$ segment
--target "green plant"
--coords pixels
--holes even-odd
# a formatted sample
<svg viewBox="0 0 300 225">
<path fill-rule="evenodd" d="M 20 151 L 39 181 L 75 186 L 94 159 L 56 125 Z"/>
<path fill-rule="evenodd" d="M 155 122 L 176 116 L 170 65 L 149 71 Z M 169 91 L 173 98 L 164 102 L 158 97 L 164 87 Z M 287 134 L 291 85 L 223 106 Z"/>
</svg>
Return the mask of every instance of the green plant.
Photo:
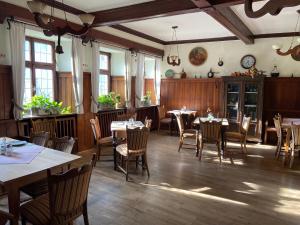
<svg viewBox="0 0 300 225">
<path fill-rule="evenodd" d="M 48 97 L 43 95 L 36 95 L 32 97 L 31 102 L 28 103 L 23 106 L 25 112 L 27 112 L 30 110 L 42 110 L 50 114 L 67 114 L 71 113 L 71 107 L 63 107 L 63 103 L 61 102 L 57 102 L 52 100 Z"/>
<path fill-rule="evenodd" d="M 120 95 L 115 93 L 116 92 L 111 92 L 106 95 L 100 95 L 97 100 L 100 105 L 108 106 L 109 107 L 113 107 L 116 103 L 120 103 L 121 99 L 121 96 Z"/>
<path fill-rule="evenodd" d="M 150 102 L 151 98 L 151 91 L 147 91 L 146 93 L 147 94 L 143 96 L 143 101 L 146 102 Z"/>
</svg>

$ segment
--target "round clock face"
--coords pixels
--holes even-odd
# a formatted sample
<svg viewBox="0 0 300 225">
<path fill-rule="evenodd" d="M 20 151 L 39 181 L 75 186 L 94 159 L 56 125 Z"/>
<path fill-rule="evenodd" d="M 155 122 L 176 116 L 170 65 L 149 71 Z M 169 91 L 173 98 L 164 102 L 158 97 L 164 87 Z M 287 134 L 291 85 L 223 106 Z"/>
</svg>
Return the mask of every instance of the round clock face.
<svg viewBox="0 0 300 225">
<path fill-rule="evenodd" d="M 253 66 L 255 66 L 256 62 L 256 60 L 254 56 L 252 55 L 248 55 L 244 56 L 241 60 L 241 66 L 245 69 L 249 69 Z"/>
</svg>

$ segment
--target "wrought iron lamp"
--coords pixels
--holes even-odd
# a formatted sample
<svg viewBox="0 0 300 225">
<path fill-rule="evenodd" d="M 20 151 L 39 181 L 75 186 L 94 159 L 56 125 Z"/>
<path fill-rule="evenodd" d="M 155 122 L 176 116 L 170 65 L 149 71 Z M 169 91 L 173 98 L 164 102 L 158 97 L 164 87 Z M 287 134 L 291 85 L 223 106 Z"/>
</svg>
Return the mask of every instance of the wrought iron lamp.
<svg viewBox="0 0 300 225">
<path fill-rule="evenodd" d="M 278 45 L 273 45 L 272 47 L 275 51 L 276 49 L 277 54 L 283 56 L 291 55 L 292 58 L 296 61 L 300 61 L 300 44 L 297 45 L 294 45 L 298 28 L 300 16 L 300 10 L 297 11 L 299 15 L 297 21 L 295 29 L 295 36 L 293 36 L 291 44 L 289 49 L 287 50 L 289 51 L 283 52 L 281 51 L 281 47 Z M 299 38 L 296 40 L 300 43 L 300 38 Z"/>
<path fill-rule="evenodd" d="M 74 29 L 69 25 L 66 14 L 66 11 L 63 9 L 65 16 L 65 20 L 63 26 L 61 24 L 55 23 L 54 14 L 54 7 L 51 6 L 51 16 L 44 14 L 44 11 L 47 6 L 45 3 L 38 0 L 34 0 L 30 1 L 26 1 L 29 9 L 34 16 L 35 21 L 38 26 L 42 28 L 44 33 L 46 36 L 50 36 L 54 35 L 58 36 L 58 43 L 56 47 L 56 53 L 61 54 L 64 52 L 60 43 L 61 36 L 68 33 L 77 36 L 81 36 L 86 34 L 91 27 L 92 22 L 93 24 L 94 18 L 95 16 L 91 14 L 82 14 L 78 15 L 83 25 L 82 29 L 76 30 Z M 62 5 L 64 5 L 63 0 L 62 1 Z M 55 2 L 55 0 L 52 1 Z"/>
<path fill-rule="evenodd" d="M 173 46 L 170 47 L 170 51 L 168 56 L 167 57 L 167 63 L 170 65 L 175 66 L 179 66 L 181 63 L 181 59 L 179 57 L 178 43 L 176 43 L 176 45 L 177 55 L 175 52 L 172 56 L 172 52 Z M 172 27 L 173 31 L 172 38 L 172 42 L 175 41 L 177 42 L 178 41 L 177 39 L 177 35 L 176 30 L 178 27 L 179 26 L 174 26 Z"/>
</svg>

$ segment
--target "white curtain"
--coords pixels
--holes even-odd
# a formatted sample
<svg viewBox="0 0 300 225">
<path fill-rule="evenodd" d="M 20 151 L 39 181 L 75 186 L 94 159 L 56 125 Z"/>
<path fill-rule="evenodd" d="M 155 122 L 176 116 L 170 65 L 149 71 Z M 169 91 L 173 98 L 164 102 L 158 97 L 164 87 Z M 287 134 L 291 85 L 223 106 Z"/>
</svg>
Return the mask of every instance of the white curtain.
<svg viewBox="0 0 300 225">
<path fill-rule="evenodd" d="M 99 80 L 100 62 L 100 47 L 99 43 L 93 43 L 92 50 L 92 59 L 91 66 L 92 64 L 91 73 L 91 85 L 92 89 L 91 104 L 91 112 L 97 113 L 98 112 L 98 108 L 97 99 L 99 95 Z"/>
<path fill-rule="evenodd" d="M 132 66 L 132 56 L 130 51 L 128 50 L 126 50 L 125 53 L 125 95 L 126 107 L 130 108 L 131 106 L 131 90 Z"/>
<path fill-rule="evenodd" d="M 144 54 L 138 53 L 137 58 L 137 64 L 136 81 L 136 106 L 140 106 L 141 104 L 142 98 L 144 95 L 144 85 L 145 67 L 145 58 Z"/>
<path fill-rule="evenodd" d="M 72 67 L 73 85 L 75 100 L 76 106 L 75 104 L 76 111 L 79 115 L 84 113 L 83 100 L 83 71 L 82 67 L 83 59 L 83 47 L 81 39 L 80 39 L 73 37 L 72 40 Z"/>
<path fill-rule="evenodd" d="M 14 112 L 14 116 L 16 120 L 22 119 L 22 108 L 24 96 L 25 80 L 25 27 L 23 24 L 15 23 L 11 23 L 11 28 L 9 32 L 10 34 L 11 59 L 12 67 L 13 92 Z"/>
<path fill-rule="evenodd" d="M 160 105 L 160 95 L 161 79 L 161 63 L 162 59 L 156 57 L 155 60 L 155 83 L 154 88 L 155 88 L 156 104 L 159 105 Z"/>
</svg>

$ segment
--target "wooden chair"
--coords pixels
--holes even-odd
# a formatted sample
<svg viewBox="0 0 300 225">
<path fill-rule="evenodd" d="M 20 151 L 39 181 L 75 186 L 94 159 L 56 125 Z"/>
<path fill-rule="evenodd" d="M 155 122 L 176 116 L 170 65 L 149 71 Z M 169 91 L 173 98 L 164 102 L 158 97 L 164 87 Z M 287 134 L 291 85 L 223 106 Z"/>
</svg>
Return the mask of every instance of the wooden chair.
<svg viewBox="0 0 300 225">
<path fill-rule="evenodd" d="M 194 129 L 185 129 L 184 127 L 184 123 L 181 114 L 175 114 L 178 125 L 180 138 L 179 136 L 179 145 L 178 152 L 180 151 L 183 146 L 184 145 L 191 146 L 195 146 L 196 148 L 196 154 L 198 157 L 199 151 L 199 134 L 198 130 Z M 186 144 L 185 139 L 195 139 L 195 144 L 187 143 Z"/>
<path fill-rule="evenodd" d="M 9 220 L 10 222 L 13 218 L 13 215 L 9 213 L 5 212 L 1 210 L 0 211 L 0 225 L 6 225 Z"/>
<path fill-rule="evenodd" d="M 227 147 L 227 141 L 229 141 L 240 142 L 241 146 L 241 148 L 245 154 L 247 152 L 247 148 L 246 144 L 247 140 L 247 136 L 250 124 L 251 118 L 252 117 L 248 117 L 244 116 L 242 122 L 241 126 L 240 127 L 239 132 L 225 132 L 225 151 Z"/>
<path fill-rule="evenodd" d="M 32 127 L 31 132 L 35 133 L 38 132 L 43 132 L 41 131 L 48 132 L 49 134 L 49 140 L 47 146 L 48 147 L 52 147 L 53 145 L 53 140 L 55 139 L 56 135 L 56 119 L 39 119 L 37 120 L 31 120 Z"/>
<path fill-rule="evenodd" d="M 300 158 L 300 125 L 293 125 L 291 126 L 292 140 L 290 144 L 290 168 L 294 167 L 293 166 L 295 154 L 295 153 L 297 150 Z"/>
<path fill-rule="evenodd" d="M 101 146 L 110 144 L 111 145 L 113 140 L 112 137 L 112 136 L 102 138 L 101 135 L 100 125 L 97 116 L 95 118 L 90 120 L 90 123 L 93 131 L 94 137 L 96 141 L 97 149 L 97 160 L 100 160 L 101 152 Z"/>
<path fill-rule="evenodd" d="M 158 114 L 159 118 L 158 127 L 158 133 L 160 130 L 161 124 L 165 124 L 168 125 L 169 131 L 171 135 L 171 129 L 172 119 L 167 117 L 166 116 L 166 111 L 164 106 L 158 106 Z"/>
<path fill-rule="evenodd" d="M 201 131 L 199 136 L 200 142 L 200 149 L 199 160 L 201 160 L 202 156 L 203 147 L 204 143 L 207 143 L 216 144 L 218 151 L 218 156 L 221 164 L 222 160 L 221 151 L 220 147 L 221 141 L 221 130 L 222 122 L 212 121 L 211 123 L 210 121 L 202 122 L 200 120 L 200 129 Z"/>
<path fill-rule="evenodd" d="M 146 152 L 147 150 L 147 144 L 149 133 L 149 128 L 145 127 L 139 128 L 138 126 L 137 128 L 131 129 L 127 128 L 126 130 L 127 134 L 127 142 L 126 144 L 122 144 L 117 146 L 116 151 L 120 154 L 121 158 L 125 160 L 126 162 L 126 167 L 125 169 L 121 166 L 119 162 L 117 162 L 117 165 L 120 170 L 125 173 L 126 177 L 126 181 L 128 181 L 128 176 L 129 172 L 128 169 L 129 159 L 134 156 L 136 160 L 137 157 L 143 157 L 143 170 L 144 168 L 147 170 L 148 178 L 150 175 L 148 165 Z"/>
<path fill-rule="evenodd" d="M 281 119 L 278 117 L 276 116 L 273 118 L 276 131 L 277 137 L 277 147 L 275 152 L 275 156 L 278 160 L 280 156 L 285 150 L 285 142 L 282 128 L 281 123 Z"/>
<path fill-rule="evenodd" d="M 89 186 L 93 165 L 95 165 L 96 158 L 94 155 L 92 162 L 83 166 L 80 168 L 74 168 L 62 174 L 52 175 L 50 170 L 47 171 L 48 175 L 48 183 L 49 193 L 26 203 L 21 206 L 20 209 L 22 221 L 22 225 L 26 225 L 28 222 L 35 225 L 62 225 L 73 224 L 74 220 L 83 215 L 85 225 L 89 225 L 87 206 L 87 199 Z"/>
<path fill-rule="evenodd" d="M 267 144 L 268 138 L 268 134 L 271 133 L 276 132 L 276 130 L 275 126 L 269 126 L 269 122 L 267 120 L 265 123 L 265 127 L 264 140 L 264 144 Z"/>
<path fill-rule="evenodd" d="M 62 138 L 55 138 L 54 140 L 54 144 L 53 149 L 60 151 L 64 151 L 63 152 L 71 154 L 75 143 L 75 139 L 74 138 L 64 137 Z"/>
<path fill-rule="evenodd" d="M 49 146 L 48 145 L 49 137 L 49 132 L 41 131 L 39 132 L 35 132 L 31 133 L 30 141 L 31 143 L 45 147 Z"/>
</svg>

